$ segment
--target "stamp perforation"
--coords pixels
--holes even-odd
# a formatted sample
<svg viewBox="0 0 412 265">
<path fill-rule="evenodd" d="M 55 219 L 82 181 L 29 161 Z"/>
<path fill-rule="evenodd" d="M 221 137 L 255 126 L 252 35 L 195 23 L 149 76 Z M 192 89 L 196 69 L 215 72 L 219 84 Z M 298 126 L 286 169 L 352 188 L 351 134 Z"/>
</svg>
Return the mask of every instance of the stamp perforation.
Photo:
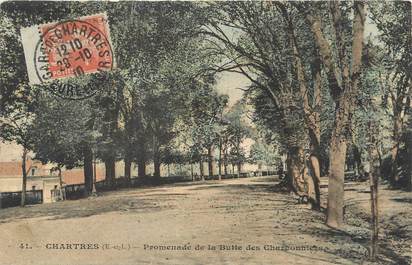
<svg viewBox="0 0 412 265">
<path fill-rule="evenodd" d="M 108 24 L 109 20 L 105 13 L 104 13 L 72 19 L 68 19 L 56 22 L 44 23 L 34 26 L 38 35 L 38 42 L 35 46 L 33 55 L 34 71 L 39 83 L 43 83 L 57 79 L 77 77 L 84 74 L 88 74 L 112 70 L 115 65 L 114 53 L 110 37 L 110 28 Z M 51 92 L 61 91 L 56 94 L 65 98 L 84 98 L 84 95 L 73 95 L 73 87 L 65 89 L 59 89 L 53 88 Z M 62 92 L 63 90 L 65 95 L 61 96 Z"/>
</svg>

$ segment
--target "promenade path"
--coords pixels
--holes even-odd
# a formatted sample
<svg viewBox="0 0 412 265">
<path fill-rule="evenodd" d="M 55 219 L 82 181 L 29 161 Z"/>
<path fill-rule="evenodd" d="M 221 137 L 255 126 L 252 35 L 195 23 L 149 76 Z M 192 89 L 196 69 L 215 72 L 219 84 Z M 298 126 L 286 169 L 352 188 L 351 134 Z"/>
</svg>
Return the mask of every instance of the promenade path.
<svg viewBox="0 0 412 265">
<path fill-rule="evenodd" d="M 275 190 L 276 177 L 257 177 L 226 180 L 176 184 L 145 188 L 120 190 L 102 193 L 98 197 L 18 208 L 0 209 L 0 265 L 32 264 L 37 265 L 89 265 L 102 264 L 106 265 L 175 264 L 311 264 L 373 264 L 365 261 L 370 234 L 367 221 L 368 203 L 367 183 L 359 184 L 347 184 L 347 227 L 342 231 L 331 230 L 324 223 L 324 213 L 310 210 L 300 204 L 289 194 Z M 410 244 L 410 238 L 402 239 L 395 236 L 391 242 L 382 241 L 381 264 L 402 264 L 405 260 L 405 244 Z M 383 221 L 410 220 L 410 198 L 410 193 L 399 193 L 387 195 L 400 200 L 392 200 Z M 395 228 L 389 225 L 381 233 L 389 233 Z M 406 224 L 402 229 L 411 229 Z M 323 183 L 323 194 L 327 191 Z M 407 230 L 399 233 L 411 232 Z"/>
</svg>

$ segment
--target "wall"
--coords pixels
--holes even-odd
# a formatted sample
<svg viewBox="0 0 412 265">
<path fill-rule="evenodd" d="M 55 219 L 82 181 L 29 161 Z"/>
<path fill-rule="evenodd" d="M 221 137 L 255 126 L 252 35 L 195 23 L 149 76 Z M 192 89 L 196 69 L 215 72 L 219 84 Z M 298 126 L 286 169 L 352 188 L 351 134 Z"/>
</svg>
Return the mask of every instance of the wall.
<svg viewBox="0 0 412 265">
<path fill-rule="evenodd" d="M 51 190 L 53 190 L 56 185 L 58 189 L 60 185 L 60 182 L 58 178 L 48 178 L 43 180 L 43 203 L 52 203 Z"/>
<path fill-rule="evenodd" d="M 43 203 L 47 202 L 51 202 L 51 190 L 54 189 L 54 186 L 57 185 L 59 186 L 59 178 L 54 176 L 44 177 L 40 177 L 36 176 L 34 177 L 28 176 L 27 182 L 27 186 L 26 190 L 32 190 L 33 186 L 35 186 L 35 190 L 43 190 Z M 16 192 L 22 190 L 22 178 L 17 178 L 13 177 L 11 178 L 0 178 L 0 192 Z"/>
</svg>

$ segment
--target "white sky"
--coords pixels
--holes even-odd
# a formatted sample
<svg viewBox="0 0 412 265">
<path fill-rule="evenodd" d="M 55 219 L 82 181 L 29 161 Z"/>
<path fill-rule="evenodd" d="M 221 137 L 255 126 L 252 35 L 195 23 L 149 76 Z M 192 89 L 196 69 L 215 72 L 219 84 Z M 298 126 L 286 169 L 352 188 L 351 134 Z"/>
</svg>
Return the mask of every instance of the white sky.
<svg viewBox="0 0 412 265">
<path fill-rule="evenodd" d="M 229 106 L 231 106 L 237 101 L 242 98 L 243 94 L 243 92 L 240 88 L 246 88 L 250 85 L 250 81 L 244 76 L 237 73 L 225 72 L 220 75 L 216 87 L 218 93 L 223 94 L 229 95 Z"/>
<path fill-rule="evenodd" d="M 22 154 L 22 148 L 19 146 L 15 144 L 11 143 L 4 143 L 0 142 L 0 162 L 16 161 L 20 160 L 20 158 Z"/>
</svg>

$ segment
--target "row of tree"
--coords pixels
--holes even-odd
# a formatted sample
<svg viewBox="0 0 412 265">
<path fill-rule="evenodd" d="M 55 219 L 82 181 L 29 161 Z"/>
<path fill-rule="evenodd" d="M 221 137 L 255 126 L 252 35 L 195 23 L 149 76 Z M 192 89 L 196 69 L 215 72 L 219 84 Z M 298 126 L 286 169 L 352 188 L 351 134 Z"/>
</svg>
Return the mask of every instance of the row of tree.
<svg viewBox="0 0 412 265">
<path fill-rule="evenodd" d="M 125 163 L 125 178 L 131 178 L 131 162 L 138 164 L 139 176 L 146 176 L 146 164 L 151 160 L 154 165 L 154 176 L 160 176 L 160 164 L 180 163 L 199 164 L 201 176 L 204 172 L 202 160 L 208 161 L 209 174 L 213 175 L 214 152 L 218 154 L 218 176 L 226 174 L 228 163 L 236 164 L 239 172 L 246 156 L 242 146 L 244 139 L 253 135 L 259 136 L 250 153 L 255 162 L 268 165 L 279 159 L 279 154 L 287 152 L 287 168 L 290 187 L 298 193 L 308 193 L 313 207 L 320 208 L 320 176 L 329 176 L 327 224 L 339 228 L 343 223 L 345 165 L 351 161 L 359 171 L 368 171 L 365 162 L 378 161 L 381 169 L 389 168 L 387 175 L 393 186 L 411 178 L 407 159 L 410 155 L 410 139 L 411 57 L 411 5 L 406 2 L 381 3 L 357 1 L 333 2 L 280 2 L 156 3 L 152 2 L 90 3 L 29 3 L 9 2 L 1 4 L 0 27 L 2 36 L 0 46 L 2 62 L 1 73 L 1 137 L 21 144 L 24 148 L 23 162 L 28 151 L 32 150 L 40 160 L 68 167 L 83 165 L 87 189 L 91 191 L 93 159 L 104 160 L 108 183 L 114 180 L 115 161 L 122 159 Z M 112 71 L 61 81 L 99 91 L 96 96 L 80 101 L 58 100 L 47 91 L 50 85 L 28 86 L 22 46 L 18 38 L 20 28 L 49 21 L 73 18 L 101 12 L 108 13 L 111 32 L 118 68 Z M 228 98 L 215 92 L 216 76 L 221 72 L 233 72 L 245 76 L 251 83 L 245 93 L 245 100 L 227 109 Z M 245 120 L 245 104 L 253 105 L 254 129 L 249 128 Z M 376 25 L 377 32 L 365 38 L 365 26 Z M 299 184 L 303 174 L 306 184 L 305 188 Z"/>
<path fill-rule="evenodd" d="M 405 146 L 406 128 L 412 125 L 406 121 L 410 115 L 411 81 L 411 4 L 404 2 L 378 3 L 365 3 L 361 1 L 304 3 L 300 2 L 221 3 L 209 6 L 212 15 L 208 24 L 202 32 L 210 38 L 215 50 L 227 58 L 224 64 L 219 65 L 218 71 L 232 71 L 246 76 L 252 84 L 248 91 L 249 99 L 255 107 L 255 121 L 265 127 L 270 139 L 275 139 L 288 154 L 288 173 L 292 188 L 299 193 L 299 180 L 307 169 L 311 174 L 306 179 L 310 199 L 315 207 L 319 207 L 320 200 L 319 187 L 320 174 L 329 176 L 327 224 L 332 227 L 340 227 L 343 223 L 345 165 L 352 159 L 364 172 L 369 167 L 365 163 L 375 165 L 372 161 L 380 160 L 379 166 L 370 170 L 374 174 L 379 174 L 376 169 L 386 169 L 383 161 L 385 154 L 390 151 L 389 172 L 392 185 L 399 184 L 402 173 L 411 188 L 411 176 L 409 162 L 400 156 L 400 145 Z M 379 32 L 365 37 L 365 26 L 375 24 Z M 304 149 L 310 150 L 310 158 L 304 159 Z"/>
<path fill-rule="evenodd" d="M 208 174 L 214 176 L 215 148 L 219 153 L 219 177 L 228 173 L 228 164 L 236 165 L 239 173 L 246 158 L 241 142 L 251 133 L 243 120 L 244 104 L 239 103 L 228 110 L 228 96 L 218 94 L 213 88 L 216 83 L 216 72 L 210 67 L 221 59 L 221 55 L 209 52 L 209 44 L 199 33 L 203 23 L 204 16 L 197 16 L 201 9 L 192 3 L 164 3 L 160 5 L 153 3 L 86 3 L 78 5 L 73 3 L 31 3 L 29 9 L 24 3 L 9 3 L 2 4 L 2 28 L 5 36 L 2 51 L 6 59 L 3 75 L 1 119 L 1 138 L 10 141 L 14 141 L 23 146 L 23 191 L 27 177 L 25 162 L 29 151 L 33 151 L 36 158 L 45 163 L 56 163 L 58 168 L 84 167 L 86 192 L 91 193 L 93 180 L 93 164 L 97 159 L 104 162 L 107 183 L 112 186 L 115 176 L 115 161 L 123 160 L 125 164 L 124 176 L 130 180 L 132 162 L 138 165 L 138 176 L 145 176 L 147 164 L 151 162 L 154 166 L 154 176 L 160 177 L 161 164 L 199 164 L 200 174 L 204 179 L 203 161 L 208 161 Z M 29 86 L 25 69 L 23 51 L 17 32 L 23 27 L 48 21 L 78 17 L 101 12 L 108 13 L 118 68 L 112 71 L 35 86 Z M 90 90 L 98 90 L 94 97 L 81 100 L 68 100 L 56 98 L 50 91 L 50 86 L 67 83 Z"/>
</svg>

